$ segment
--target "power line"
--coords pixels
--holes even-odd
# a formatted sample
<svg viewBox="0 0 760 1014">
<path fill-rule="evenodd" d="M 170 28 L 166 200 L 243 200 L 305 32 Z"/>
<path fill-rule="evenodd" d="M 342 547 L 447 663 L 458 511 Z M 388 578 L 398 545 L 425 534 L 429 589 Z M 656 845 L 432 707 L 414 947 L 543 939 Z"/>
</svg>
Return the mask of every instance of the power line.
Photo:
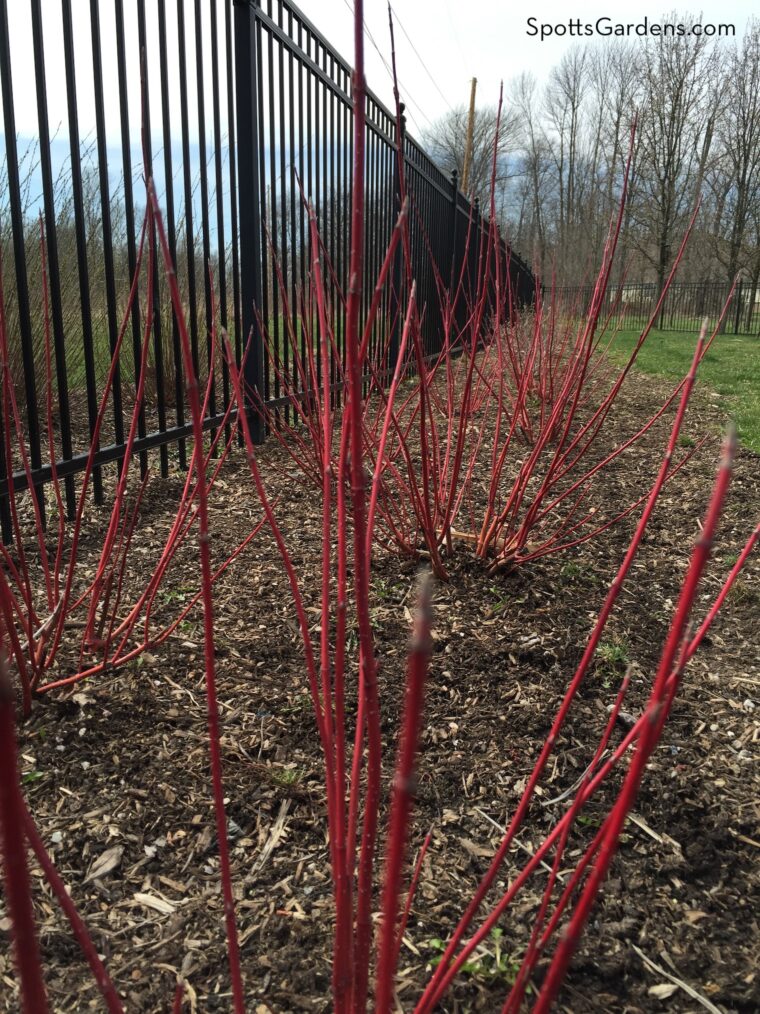
<svg viewBox="0 0 760 1014">
<path fill-rule="evenodd" d="M 442 91 L 433 75 L 428 68 L 409 35 L 396 11 L 391 7 L 392 14 L 394 19 L 398 24 L 417 58 L 425 71 L 425 72 L 441 97 L 448 107 L 451 112 L 455 111 Z"/>
<path fill-rule="evenodd" d="M 375 40 L 366 23 L 363 19 L 363 26 L 364 32 L 380 58 L 392 83 L 394 78 L 392 69 Z M 400 78 L 398 78 L 398 84 L 404 94 L 405 99 L 413 104 L 427 122 L 430 127 L 432 123 L 427 115 L 420 105 L 415 101 L 410 92 L 403 84 Z M 409 113 L 410 117 L 421 134 L 422 132 L 420 127 L 410 108 Z M 344 1 L 353 14 L 354 12 L 353 4 L 348 0 Z"/>
<path fill-rule="evenodd" d="M 454 40 L 463 65 L 468 66 L 472 65 L 468 55 L 468 59 L 466 59 L 460 43 L 460 34 L 457 30 L 451 13 L 450 0 L 445 0 L 447 14 L 451 30 L 451 34 Z"/>
<path fill-rule="evenodd" d="M 391 68 L 367 26 L 366 20 L 363 20 L 363 27 L 364 33 L 376 51 L 393 83 L 393 73 Z M 432 127 L 433 123 L 422 108 L 413 98 L 410 91 L 404 86 L 400 78 L 397 78 L 399 87 L 403 93 L 405 101 L 414 105 L 430 127 Z M 424 132 L 407 104 L 407 110 L 412 121 L 420 134 Z M 345 6 L 354 14 L 354 9 L 351 0 L 344 0 Z"/>
</svg>

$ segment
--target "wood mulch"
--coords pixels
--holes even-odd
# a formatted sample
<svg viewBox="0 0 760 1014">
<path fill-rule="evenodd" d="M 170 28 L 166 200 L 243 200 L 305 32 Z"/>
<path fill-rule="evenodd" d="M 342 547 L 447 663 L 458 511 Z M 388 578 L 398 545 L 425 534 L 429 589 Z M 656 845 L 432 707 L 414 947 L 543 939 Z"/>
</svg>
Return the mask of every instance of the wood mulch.
<svg viewBox="0 0 760 1014">
<path fill-rule="evenodd" d="M 41 700 L 19 734 L 25 791 L 39 828 L 131 1012 L 167 1012 L 177 975 L 186 976 L 192 1009 L 201 1012 L 231 1009 L 207 750 L 201 623 L 198 611 L 167 644 L 125 668 Z M 566 1012 L 750 1012 L 760 1009 L 758 902 L 758 705 L 760 689 L 760 555 L 753 556 L 707 642 L 692 663 L 560 999 Z M 463 552 L 451 568 L 450 581 L 434 585 L 434 652 L 429 676 L 411 848 L 433 833 L 401 956 L 399 1009 L 410 1010 L 449 932 L 485 869 L 524 784 L 632 531 L 631 519 L 588 545 L 493 578 Z M 215 602 L 225 781 L 247 1009 L 261 1013 L 329 1010 L 331 898 L 320 753 L 287 583 L 272 538 L 264 530 L 216 588 Z M 576 781 L 591 757 L 626 665 L 634 667 L 627 712 L 638 713 L 646 697 L 714 473 L 723 416 L 718 399 L 701 390 L 690 414 L 687 433 L 712 438 L 666 489 L 590 673 L 500 883 L 511 879 L 563 809 L 550 801 Z M 373 573 L 373 614 L 379 654 L 388 783 L 418 566 L 378 552 Z M 502 925 L 502 933 L 482 947 L 439 1009 L 446 1012 L 499 1011 L 528 935 L 544 879 L 537 874 Z M 262 468 L 317 623 L 320 530 L 317 497 L 299 487 L 284 452 L 272 440 L 261 452 Z M 52 1008 L 60 1013 L 104 1009 L 77 946 L 38 869 L 33 868 L 36 911 Z M 730 497 L 699 604 L 709 603 L 760 513 L 760 456 L 739 451 Z M 212 513 L 213 553 L 220 560 L 262 514 L 239 457 L 223 470 Z M 654 475 L 665 436 L 661 426 L 602 477 L 598 496 L 613 509 L 641 495 Z M 177 476 L 149 485 L 133 549 L 135 590 L 166 532 L 182 479 Z M 160 608 L 168 618 L 197 586 L 197 562 L 189 546 L 162 595 Z M 18 1011 L 7 915 L 0 908 L 0 1011 Z M 664 387 L 648 379 L 628 392 L 618 438 L 663 396 Z M 585 810 L 573 851 L 589 839 L 603 813 L 604 796 Z M 102 519 L 92 516 L 87 545 L 92 553 Z"/>
</svg>

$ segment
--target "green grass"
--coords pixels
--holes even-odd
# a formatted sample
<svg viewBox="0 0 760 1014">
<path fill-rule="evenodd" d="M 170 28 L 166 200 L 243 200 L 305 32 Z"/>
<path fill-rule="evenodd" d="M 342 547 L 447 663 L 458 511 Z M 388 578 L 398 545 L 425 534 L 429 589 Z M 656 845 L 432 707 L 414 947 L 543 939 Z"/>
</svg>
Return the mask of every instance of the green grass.
<svg viewBox="0 0 760 1014">
<path fill-rule="evenodd" d="M 700 367 L 698 376 L 702 386 L 726 398 L 724 406 L 735 420 L 739 437 L 744 445 L 760 453 L 760 336 L 718 335 Z M 678 379 L 687 374 L 693 355 L 697 333 L 668 332 L 653 330 L 639 353 L 636 368 L 644 373 Z M 616 359 L 624 361 L 633 349 L 640 332 L 627 330 L 617 336 L 611 350 Z"/>
</svg>

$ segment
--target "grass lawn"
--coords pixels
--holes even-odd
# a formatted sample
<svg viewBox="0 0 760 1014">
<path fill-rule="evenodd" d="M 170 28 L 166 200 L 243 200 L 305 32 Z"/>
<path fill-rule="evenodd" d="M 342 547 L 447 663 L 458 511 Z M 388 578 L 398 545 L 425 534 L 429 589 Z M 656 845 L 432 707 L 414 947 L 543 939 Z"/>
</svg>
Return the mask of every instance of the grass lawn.
<svg viewBox="0 0 760 1014">
<path fill-rule="evenodd" d="M 744 445 L 760 452 L 760 336 L 717 335 L 699 370 L 698 377 L 702 385 L 726 397 L 728 410 L 735 420 L 739 437 Z M 691 362 L 698 333 L 666 332 L 653 330 L 639 354 L 636 368 L 642 372 L 676 379 L 685 376 Z M 640 332 L 625 330 L 616 337 L 611 352 L 622 361 L 631 353 Z"/>
</svg>

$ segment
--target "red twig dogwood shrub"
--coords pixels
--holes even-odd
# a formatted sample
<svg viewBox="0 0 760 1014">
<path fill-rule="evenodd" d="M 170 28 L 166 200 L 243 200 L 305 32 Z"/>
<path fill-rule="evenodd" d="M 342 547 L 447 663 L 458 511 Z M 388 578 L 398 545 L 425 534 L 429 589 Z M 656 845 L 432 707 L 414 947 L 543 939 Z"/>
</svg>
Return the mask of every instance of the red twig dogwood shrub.
<svg viewBox="0 0 760 1014">
<path fill-rule="evenodd" d="M 404 706 L 396 737 L 396 759 L 385 835 L 381 835 L 384 753 L 378 674 L 380 663 L 371 622 L 369 581 L 374 526 L 392 516 L 387 472 L 395 466 L 424 505 L 432 568 L 452 548 L 454 510 L 442 531 L 432 487 L 445 490 L 455 507 L 459 485 L 439 476 L 470 471 L 470 458 L 453 438 L 443 451 L 428 423 L 438 392 L 424 381 L 415 286 L 410 284 L 401 345 L 415 349 L 420 381 L 410 404 L 396 406 L 403 369 L 396 364 L 388 393 L 376 385 L 381 408 L 368 415 L 364 350 L 367 323 L 360 320 L 363 239 L 364 141 L 363 9 L 355 0 L 354 150 L 350 280 L 346 309 L 345 407 L 339 420 L 332 395 L 331 328 L 322 278 L 325 263 L 312 214 L 312 275 L 319 323 L 313 361 L 321 389 L 311 391 L 318 420 L 309 431 L 320 482 L 322 524 L 320 633 L 313 637 L 299 577 L 261 476 L 246 410 L 239 416 L 251 477 L 288 577 L 303 644 L 305 671 L 322 751 L 334 904 L 332 1007 L 339 1014 L 390 1014 L 399 1007 L 394 990 L 400 950 L 430 835 L 426 838 L 412 867 L 407 856 L 413 805 L 413 775 L 424 717 L 424 692 L 430 652 L 431 619 L 428 584 L 422 580 L 418 614 L 404 679 Z M 513 903 L 528 882 L 548 866 L 548 875 L 530 925 L 530 938 L 502 1011 L 516 1014 L 531 987 L 537 1013 L 550 1010 L 616 849 L 648 761 L 658 743 L 688 663 L 699 646 L 760 534 L 756 527 L 694 634 L 692 614 L 728 489 L 734 445 L 729 438 L 644 709 L 620 742 L 613 748 L 612 733 L 628 690 L 628 677 L 622 680 L 608 719 L 579 783 L 552 803 L 569 802 L 548 828 L 543 822 L 532 855 L 486 903 L 529 812 L 549 759 L 562 749 L 562 733 L 668 478 L 699 363 L 708 340 L 701 334 L 690 371 L 677 390 L 678 403 L 657 476 L 646 495 L 634 533 L 524 789 L 488 869 L 446 944 L 442 958 L 409 1008 L 417 1014 L 432 1014 L 472 954 L 500 922 L 511 915 Z M 3 579 L 0 594 L 0 846 L 24 1011 L 36 1013 L 48 1010 L 41 960 L 37 949 L 25 849 L 30 845 L 88 960 L 110 1014 L 122 1011 L 122 1004 L 44 848 L 21 794 L 16 759 L 13 700 L 5 660 L 20 648 L 12 586 Z M 226 825 L 219 736 L 208 497 L 213 475 L 203 449 L 202 404 L 174 271 L 153 185 L 148 186 L 148 224 L 162 258 L 179 327 L 195 446 L 193 455 L 211 769 L 233 1008 L 239 1014 L 247 1009 L 237 937 Z M 482 354 L 474 346 L 458 360 L 442 367 L 446 378 L 456 369 L 469 378 L 473 401 L 495 384 L 482 369 Z M 432 438 L 421 482 L 411 485 L 415 453 L 409 434 L 415 424 Z M 577 817 L 593 797 L 604 807 L 604 819 L 588 844 Z M 554 446 L 570 446 L 575 439 L 561 411 L 552 424 L 553 407 L 544 422 L 555 430 Z M 227 344 L 230 378 L 239 405 L 244 405 L 241 375 Z M 531 984 L 536 962 L 549 953 L 548 972 L 537 990 Z M 356 688 L 356 721 L 348 715 L 347 698 Z M 173 1011 L 182 1010 L 182 984 L 173 997 Z M 358 648 L 351 650 L 349 633 L 358 629 Z M 378 874 L 380 838 L 384 838 L 382 874 Z M 374 443 L 367 438 L 370 418 L 377 431 Z M 544 400 L 556 406 L 558 395 L 547 390 Z M 526 429 L 527 448 L 537 438 Z M 446 394 L 439 403 L 454 411 Z M 593 439 L 593 427 L 580 440 Z"/>
<path fill-rule="evenodd" d="M 341 424 L 336 424 L 331 386 L 333 345 L 322 279 L 321 253 L 313 212 L 309 213 L 312 242 L 312 273 L 321 341 L 307 362 L 311 378 L 322 381 L 309 392 L 316 404 L 318 422 L 309 426 L 322 492 L 322 597 L 319 648 L 314 647 L 296 571 L 262 481 L 246 414 L 241 421 L 252 477 L 289 578 L 302 638 L 309 688 L 324 758 L 335 919 L 332 989 L 335 1014 L 367 1010 L 373 952 L 372 912 L 381 797 L 382 743 L 376 655 L 369 606 L 369 580 L 373 515 L 367 501 L 367 474 L 372 464 L 366 459 L 363 366 L 369 331 L 360 327 L 364 236 L 364 132 L 363 15 L 358 2 L 355 25 L 356 69 L 354 80 L 354 138 L 349 285 L 346 302 L 345 367 L 347 398 Z M 382 924 L 376 992 L 377 1009 L 388 1009 L 400 946 L 397 912 L 410 814 L 410 782 L 421 722 L 423 689 L 429 651 L 429 611 L 423 590 L 417 628 L 408 663 L 406 702 L 388 840 Z M 348 578 L 349 556 L 353 573 L 353 611 L 358 634 L 358 710 L 351 752 L 346 707 L 348 665 Z M 240 377 L 228 348 L 231 380 L 240 401 L 242 394 Z M 333 531 L 337 536 L 337 552 L 332 551 Z"/>
<path fill-rule="evenodd" d="M 347 634 L 357 595 L 355 554 L 362 553 L 369 567 L 369 530 L 355 532 L 356 513 L 367 507 L 363 480 L 356 500 L 346 497 L 347 484 L 326 467 L 323 506 L 322 612 L 318 648 L 314 646 L 295 569 L 262 482 L 246 416 L 242 421 L 251 472 L 289 577 L 303 638 L 305 663 L 319 735 L 325 749 L 325 780 L 335 903 L 333 1002 L 335 1010 L 366 1011 L 374 991 L 373 1010 L 386 1014 L 395 1009 L 394 982 L 401 944 L 429 835 L 411 872 L 405 859 L 413 802 L 412 777 L 423 716 L 423 698 L 431 621 L 425 585 L 405 682 L 405 701 L 388 823 L 383 878 L 375 875 L 380 808 L 380 770 L 370 779 L 371 743 L 383 754 L 376 678 L 378 661 L 372 643 L 360 647 L 357 663 L 349 657 Z M 660 738 L 687 664 L 707 633 L 742 566 L 760 537 L 760 524 L 755 528 L 694 634 L 691 615 L 729 483 L 733 444 L 728 441 L 698 541 L 688 568 L 646 707 L 617 746 L 611 747 L 612 733 L 628 688 L 628 676 L 621 682 L 608 721 L 577 786 L 557 800 L 569 799 L 566 809 L 547 830 L 543 824 L 537 847 L 475 929 L 474 924 L 523 824 L 551 755 L 561 750 L 561 733 L 633 563 L 663 486 L 680 431 L 702 347 L 699 342 L 657 477 L 620 568 L 612 582 L 589 641 L 492 862 L 455 929 L 439 964 L 410 1010 L 432 1013 L 473 953 L 508 912 L 525 885 L 548 866 L 549 872 L 520 967 L 502 1010 L 518 1012 L 539 958 L 550 953 L 549 968 L 532 1009 L 548 1012 L 610 862 L 648 760 Z M 22 799 L 15 762 L 12 697 L 6 679 L 0 705 L 3 736 L 0 746 L 0 828 L 5 869 L 17 870 L 25 836 L 66 914 L 98 981 L 109 1011 L 121 1011 L 120 1001 L 46 853 Z M 213 781 L 220 835 L 225 834 L 213 671 L 214 643 L 210 569 L 207 559 L 202 574 L 210 740 L 216 744 Z M 45 1010 L 40 995 L 42 975 L 34 946 L 18 946 L 20 982 L 26 1011 Z M 568 859 L 583 807 L 619 776 L 617 790 L 602 798 L 606 815 L 593 839 Z M 235 932 L 229 866 L 222 863 L 235 1010 L 245 1010 Z M 16 941 L 33 941 L 28 885 L 22 877 L 14 880 L 17 890 L 8 902 Z M 336 435 L 326 423 L 325 434 L 338 443 L 341 468 L 348 468 L 352 420 L 349 389 L 346 421 Z M 346 688 L 356 671 L 359 685 L 359 707 L 350 751 L 351 729 L 346 717 Z M 382 915 L 376 939 L 371 927 L 376 888 Z M 203 520 L 198 534 L 202 560 L 208 549 L 208 528 Z M 353 603 L 349 601 L 348 569 L 354 563 Z M 240 377 L 230 356 L 232 384 L 240 391 Z M 0 586 L 0 600 L 7 597 L 7 586 Z M 0 652 L 7 651 L 4 628 Z"/>
<path fill-rule="evenodd" d="M 45 1013 L 48 1009 L 37 944 L 22 818 L 23 804 L 20 792 L 14 717 L 14 696 L 7 670 L 3 644 L 0 648 L 0 841 L 2 845 L 4 883 L 8 909 L 13 925 L 15 954 L 25 1011 Z"/>
<path fill-rule="evenodd" d="M 81 562 L 81 540 L 96 454 L 121 346 L 139 289 L 149 223 L 147 212 L 138 246 L 136 270 L 99 407 L 88 457 L 78 485 L 75 519 L 68 524 L 56 467 L 57 453 L 53 403 L 53 385 L 44 235 L 41 230 L 42 292 L 45 311 L 45 421 L 52 475 L 50 489 L 56 523 L 53 532 L 44 523 L 39 498 L 45 495 L 40 487 L 34 489 L 29 455 L 10 369 L 2 287 L 0 291 L 0 358 L 2 362 L 2 417 L 6 462 L 17 462 L 26 480 L 26 490 L 16 490 L 11 467 L 8 484 L 13 543 L 0 546 L 0 581 L 8 589 L 2 617 L 8 631 L 9 649 L 20 684 L 25 713 L 30 710 L 32 695 L 68 686 L 91 675 L 116 668 L 168 639 L 200 601 L 201 591 L 194 594 L 176 618 L 155 623 L 156 602 L 178 552 L 199 524 L 200 488 L 192 467 L 188 472 L 170 529 L 161 551 L 136 598 L 125 600 L 134 536 L 139 530 L 139 513 L 149 474 L 132 482 L 137 424 L 143 404 L 147 368 L 141 371 L 130 419 L 124 454 L 115 485 L 109 521 L 99 547 L 93 576 L 84 577 Z M 211 490 L 231 449 L 236 434 L 234 401 L 230 401 L 223 421 L 207 448 L 197 443 L 194 453 L 203 455 L 206 469 L 214 461 L 207 487 Z M 150 244 L 147 253 L 147 291 L 143 306 L 151 307 L 156 249 Z M 259 524 L 215 570 L 214 579 L 220 576 L 261 529 Z M 152 314 L 145 316 L 142 344 L 142 362 L 147 364 L 152 334 Z M 205 416 L 214 379 L 213 356 L 201 407 Z"/>
<path fill-rule="evenodd" d="M 214 445 L 205 453 L 203 427 L 208 390 L 202 403 L 177 283 L 161 219 L 154 220 L 155 198 L 151 183 L 142 240 L 149 236 L 149 279 L 153 279 L 153 258 L 162 254 L 174 310 L 178 318 L 194 444 L 190 474 L 163 553 L 145 591 L 106 643 L 121 645 L 112 658 L 62 679 L 41 684 L 40 690 L 69 686 L 78 680 L 127 659 L 120 656 L 132 628 L 139 620 L 148 632 L 150 607 L 176 548 L 195 527 L 201 564 L 200 589 L 182 615 L 200 599 L 203 612 L 207 713 L 211 766 L 211 786 L 214 803 L 233 1001 L 236 1014 L 243 1014 L 245 1009 L 235 921 L 222 776 L 219 719 L 216 686 L 212 586 L 216 578 L 262 526 L 258 525 L 221 567 L 212 571 L 208 516 L 209 491 L 229 450 L 235 433 L 232 429 L 222 456 L 210 467 Z M 0 728 L 4 738 L 0 752 L 0 831 L 19 966 L 21 994 L 25 1010 L 37 1014 L 48 1009 L 35 940 L 25 859 L 25 839 L 33 851 L 66 916 L 93 972 L 109 1012 L 122 1014 L 122 1003 L 63 884 L 48 855 L 23 800 L 18 783 L 13 715 L 14 699 L 7 673 L 7 655 L 12 655 L 20 669 L 27 659 L 14 622 L 20 611 L 10 582 L 4 578 L 0 583 Z M 96 576 L 70 610 L 89 603 L 88 624 L 94 614 L 92 590 L 106 571 L 103 561 L 110 559 L 111 550 L 104 546 Z M 69 615 L 73 561 L 66 577 L 66 592 L 61 595 L 57 565 L 49 584 L 59 595 L 56 617 Z M 92 468 L 92 449 L 77 513 L 72 562 L 82 522 L 82 506 Z M 117 581 L 119 588 L 131 536 L 123 537 L 125 525 L 132 531 L 135 522 L 127 516 L 117 542 L 126 542 L 123 559 L 110 566 L 122 568 Z M 180 622 L 176 620 L 155 637 L 127 653 L 130 658 L 149 645 L 165 640 Z M 38 685 L 27 674 L 21 678 L 25 705 Z M 126 456 L 115 495 L 123 498 L 130 455 Z M 120 512 L 113 508 L 107 537 L 116 540 L 113 530 L 119 526 Z M 182 991 L 179 985 L 172 1006 L 181 1011 Z M 115 611 L 107 616 L 111 636 L 117 623 Z M 15 530 L 20 531 L 17 508 L 11 495 Z M 35 512 L 38 537 L 44 538 L 39 510 Z M 32 592 L 32 584 L 19 581 L 19 588 Z M 129 440 L 134 441 L 136 405 Z M 158 230 L 160 252 L 153 238 L 155 224 Z M 62 525 L 59 529 L 59 557 L 62 553 Z M 146 347 L 150 330 L 146 324 Z M 33 673 L 46 671 L 40 666 Z"/>
<path fill-rule="evenodd" d="M 372 506 L 378 540 L 409 556 L 429 558 L 435 575 L 446 578 L 446 558 L 464 544 L 492 570 L 520 565 L 592 540 L 640 507 L 644 498 L 603 511 L 593 498 L 601 476 L 643 438 L 676 402 L 686 382 L 682 380 L 649 418 L 635 421 L 622 441 L 612 440 L 608 434 L 624 385 L 649 334 L 684 253 L 692 218 L 659 301 L 627 360 L 618 367 L 608 353 L 615 336 L 611 313 L 602 317 L 625 208 L 630 158 L 629 154 L 619 211 L 610 227 L 590 305 L 578 320 L 559 314 L 551 288 L 547 301 L 538 288 L 534 308 L 515 307 L 498 229 L 493 184 L 490 221 L 480 237 L 474 286 L 466 285 L 467 253 L 458 277 L 446 283 L 433 261 L 442 323 L 439 353 L 425 356 L 422 325 L 427 308 L 417 300 L 410 250 L 409 229 L 425 230 L 404 183 L 403 158 L 398 159 L 403 207 L 377 281 L 359 346 L 359 369 L 365 381 L 361 413 L 365 451 L 373 477 Z M 303 314 L 298 334 L 289 328 L 295 375 L 279 368 L 276 354 L 269 356 L 292 410 L 292 420 L 270 411 L 270 427 L 298 466 L 305 481 L 321 486 L 325 408 L 318 383 L 321 332 L 329 338 L 331 375 L 339 387 L 348 380 L 336 347 L 336 307 L 318 316 L 319 327 L 311 325 L 311 314 Z M 393 332 L 402 321 L 377 315 L 397 246 L 403 251 L 405 298 L 394 301 L 403 320 L 396 362 L 390 362 Z M 312 272 L 302 306 L 326 305 L 326 295 Z M 670 462 L 669 479 L 689 460 L 695 449 Z M 332 388 L 325 394 L 335 419 L 341 410 Z M 721 325 L 730 297 L 701 354 L 706 354 Z M 280 297 L 287 312 L 294 309 L 281 279 Z M 331 272 L 326 250 L 320 246 L 324 276 Z M 478 240 L 472 221 L 467 236 L 467 249 Z M 312 228 L 312 245 L 321 243 Z M 495 180 L 497 141 L 492 168 Z"/>
</svg>

